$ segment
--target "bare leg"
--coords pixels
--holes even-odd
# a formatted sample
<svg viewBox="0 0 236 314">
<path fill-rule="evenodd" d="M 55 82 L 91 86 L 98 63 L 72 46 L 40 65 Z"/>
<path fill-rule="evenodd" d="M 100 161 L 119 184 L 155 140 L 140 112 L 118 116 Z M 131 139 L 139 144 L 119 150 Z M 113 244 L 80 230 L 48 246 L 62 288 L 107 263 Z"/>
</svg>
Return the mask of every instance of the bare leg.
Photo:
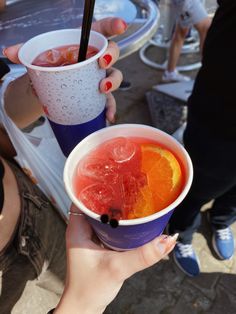
<svg viewBox="0 0 236 314">
<path fill-rule="evenodd" d="M 169 50 L 169 54 L 168 59 L 167 69 L 169 72 L 173 72 L 176 68 L 180 55 L 185 39 L 185 38 L 188 33 L 189 29 L 187 28 L 182 28 L 177 24 L 172 38 L 171 43 Z"/>
<path fill-rule="evenodd" d="M 211 24 L 212 19 L 209 17 L 207 17 L 200 22 L 194 25 L 194 26 L 197 30 L 199 34 L 200 42 L 200 51 L 202 54 L 202 51 L 205 39 L 209 28 Z"/>
</svg>

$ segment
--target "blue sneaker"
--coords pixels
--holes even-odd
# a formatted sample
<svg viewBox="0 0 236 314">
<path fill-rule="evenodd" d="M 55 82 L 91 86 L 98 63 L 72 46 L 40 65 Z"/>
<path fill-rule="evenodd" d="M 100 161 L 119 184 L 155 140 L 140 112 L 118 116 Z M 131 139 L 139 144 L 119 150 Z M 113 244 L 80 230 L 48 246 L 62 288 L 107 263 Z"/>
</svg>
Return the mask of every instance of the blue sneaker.
<svg viewBox="0 0 236 314">
<path fill-rule="evenodd" d="M 173 251 L 173 254 L 175 262 L 180 269 L 186 274 L 191 277 L 193 277 L 199 275 L 200 271 L 200 264 L 196 254 L 195 253 L 193 249 L 192 244 L 183 244 L 179 242 L 178 241 Z"/>
<path fill-rule="evenodd" d="M 213 231 L 212 244 L 215 251 L 219 257 L 220 258 L 223 260 L 225 260 L 229 259 L 233 256 L 235 247 L 234 243 L 234 239 L 233 234 L 230 228 L 228 226 L 227 228 L 221 229 L 217 229 Z"/>
</svg>

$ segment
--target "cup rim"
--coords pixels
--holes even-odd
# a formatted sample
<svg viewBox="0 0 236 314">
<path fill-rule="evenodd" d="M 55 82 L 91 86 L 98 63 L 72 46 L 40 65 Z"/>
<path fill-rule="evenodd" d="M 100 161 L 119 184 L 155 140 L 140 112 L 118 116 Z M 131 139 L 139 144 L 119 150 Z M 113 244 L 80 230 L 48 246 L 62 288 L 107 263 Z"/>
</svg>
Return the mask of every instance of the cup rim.
<svg viewBox="0 0 236 314">
<path fill-rule="evenodd" d="M 33 70 L 38 71 L 36 70 L 43 72 L 61 72 L 61 71 L 77 69 L 87 65 L 92 62 L 98 59 L 104 53 L 107 48 L 108 44 L 108 40 L 102 34 L 95 31 L 91 30 L 91 34 L 92 33 L 104 41 L 103 49 L 99 50 L 97 54 L 81 62 L 80 62 L 62 67 L 45 67 L 34 65 L 24 60 L 24 51 L 31 42 L 39 39 L 50 34 L 55 34 L 59 32 L 63 32 L 65 33 L 73 31 L 77 32 L 80 34 L 82 30 L 79 28 L 71 28 L 69 29 L 63 29 L 52 31 L 46 32 L 35 36 L 30 39 L 23 44 L 19 50 L 18 55 L 18 57 L 21 63 L 26 67 Z"/>
<path fill-rule="evenodd" d="M 186 160 L 186 164 L 188 165 L 188 169 L 189 175 L 186 179 L 185 185 L 182 191 L 176 199 L 169 205 L 160 211 L 151 215 L 145 217 L 133 219 L 119 220 L 119 226 L 128 226 L 137 225 L 150 222 L 162 217 L 171 211 L 180 204 L 187 194 L 191 186 L 193 178 L 193 169 L 192 162 L 187 152 L 183 146 L 172 136 L 165 132 L 157 128 L 145 125 L 139 124 L 118 124 L 120 125 L 111 126 L 107 127 L 115 129 L 124 127 L 135 128 L 147 128 L 152 129 L 164 135 L 177 145 L 180 149 L 182 153 Z M 65 163 L 63 174 L 63 179 L 65 188 L 68 195 L 74 204 L 80 209 L 88 216 L 100 222 L 100 215 L 90 210 L 77 198 L 69 187 L 70 186 L 70 182 L 68 174 L 68 170 L 70 166 L 70 162 L 73 158 L 79 148 L 87 141 L 92 137 L 105 132 L 107 128 L 104 128 L 89 135 L 78 144 L 75 147 L 71 152 L 67 159 Z"/>
</svg>

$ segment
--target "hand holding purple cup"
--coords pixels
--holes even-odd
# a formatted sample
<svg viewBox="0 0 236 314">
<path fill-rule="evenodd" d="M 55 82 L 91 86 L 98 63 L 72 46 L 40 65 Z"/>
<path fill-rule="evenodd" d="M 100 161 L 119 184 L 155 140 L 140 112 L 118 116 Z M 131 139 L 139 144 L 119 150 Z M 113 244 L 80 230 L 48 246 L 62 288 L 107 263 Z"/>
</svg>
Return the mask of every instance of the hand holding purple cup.
<svg viewBox="0 0 236 314">
<path fill-rule="evenodd" d="M 134 124 L 122 124 L 115 126 L 111 126 L 93 133 L 80 142 L 74 149 L 69 156 L 66 162 L 64 170 L 64 181 L 66 190 L 72 202 L 85 214 L 88 221 L 90 223 L 98 237 L 106 246 L 115 250 L 129 250 L 143 245 L 161 234 L 168 222 L 175 208 L 177 207 L 187 194 L 192 182 L 193 174 L 192 163 L 186 151 L 181 144 L 172 137 L 160 130 L 149 126 Z M 155 141 L 167 148 L 175 154 L 181 162 L 184 175 L 184 181 L 182 189 L 177 198 L 166 207 L 160 211 L 148 216 L 136 219 L 129 219 L 119 220 L 119 226 L 113 229 L 110 224 L 105 224 L 101 222 L 101 216 L 87 207 L 78 197 L 74 178 L 78 170 L 78 165 L 88 154 L 99 146 L 107 141 L 112 140 L 117 137 L 127 138 L 132 137 L 140 137 L 149 141 Z"/>
</svg>

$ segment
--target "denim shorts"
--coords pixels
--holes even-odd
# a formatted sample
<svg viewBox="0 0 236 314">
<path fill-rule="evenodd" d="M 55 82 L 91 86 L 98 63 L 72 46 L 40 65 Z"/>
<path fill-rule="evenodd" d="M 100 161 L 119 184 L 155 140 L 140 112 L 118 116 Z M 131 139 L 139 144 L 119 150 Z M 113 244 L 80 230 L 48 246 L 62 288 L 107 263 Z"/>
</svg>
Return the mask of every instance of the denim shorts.
<svg viewBox="0 0 236 314">
<path fill-rule="evenodd" d="M 182 28 L 189 28 L 195 25 L 200 22 L 204 19 L 208 17 L 208 15 L 201 1 L 202 0 L 172 0 L 173 4 L 173 6 L 177 20 L 179 24 Z"/>
<path fill-rule="evenodd" d="M 8 245 L 0 253 L 0 314 L 44 314 L 56 305 L 62 292 L 65 275 L 66 260 L 65 237 L 66 224 L 53 206 L 39 189 L 23 172 L 16 164 L 9 163 L 16 177 L 20 194 L 21 204 L 21 214 L 15 235 Z"/>
</svg>

